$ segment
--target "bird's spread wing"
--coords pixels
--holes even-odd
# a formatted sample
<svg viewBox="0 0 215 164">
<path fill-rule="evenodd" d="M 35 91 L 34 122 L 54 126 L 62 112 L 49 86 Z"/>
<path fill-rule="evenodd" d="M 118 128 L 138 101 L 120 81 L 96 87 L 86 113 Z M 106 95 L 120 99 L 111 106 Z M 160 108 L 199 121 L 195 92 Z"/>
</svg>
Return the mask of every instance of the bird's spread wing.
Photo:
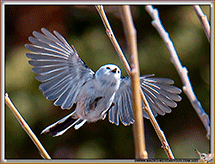
<svg viewBox="0 0 215 164">
<path fill-rule="evenodd" d="M 29 50 L 33 51 L 33 53 L 26 53 L 26 56 L 32 60 L 29 61 L 30 65 L 34 66 L 33 71 L 38 74 L 36 79 L 43 82 L 39 87 L 48 100 L 53 100 L 57 99 L 54 104 L 61 107 L 63 109 L 70 109 L 75 102 L 76 97 L 80 90 L 83 85 L 89 80 L 93 78 L 94 72 L 86 66 L 86 64 L 80 59 L 76 50 L 68 44 L 66 40 L 56 31 L 54 31 L 54 35 L 46 29 L 42 28 L 41 30 L 44 34 L 34 31 L 33 34 L 34 37 L 30 36 L 29 41 L 33 44 L 26 44 L 25 47 Z"/>
<path fill-rule="evenodd" d="M 177 94 L 181 94 L 181 90 L 178 88 L 171 85 L 175 82 L 173 80 L 165 78 L 160 78 L 152 77 L 155 75 L 144 75 L 146 76 L 141 76 L 140 79 L 141 88 L 147 100 L 154 115 L 157 116 L 157 114 L 163 115 L 166 113 L 170 113 L 171 111 L 170 107 L 174 108 L 178 105 L 177 104 L 176 102 L 181 100 L 181 97 Z M 121 83 L 119 88 L 116 92 L 114 100 L 115 105 L 109 110 L 109 120 L 111 123 L 115 123 L 117 126 L 119 123 L 119 118 L 124 125 L 129 125 L 133 123 L 134 122 L 132 105 L 132 101 L 131 82 L 130 78 L 126 77 L 127 78 L 121 78 Z M 144 105 L 142 102 L 143 110 L 143 117 L 148 118 L 147 114 L 144 110 Z"/>
</svg>

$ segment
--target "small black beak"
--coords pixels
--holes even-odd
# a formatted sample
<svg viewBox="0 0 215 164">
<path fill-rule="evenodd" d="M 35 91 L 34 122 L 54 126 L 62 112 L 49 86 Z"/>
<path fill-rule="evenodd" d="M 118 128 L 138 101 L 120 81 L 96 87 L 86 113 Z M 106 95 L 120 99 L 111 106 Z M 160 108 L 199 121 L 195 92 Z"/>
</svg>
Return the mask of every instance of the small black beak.
<svg viewBox="0 0 215 164">
<path fill-rule="evenodd" d="M 116 68 L 111 71 L 111 72 L 116 73 L 117 69 L 118 68 Z"/>
</svg>

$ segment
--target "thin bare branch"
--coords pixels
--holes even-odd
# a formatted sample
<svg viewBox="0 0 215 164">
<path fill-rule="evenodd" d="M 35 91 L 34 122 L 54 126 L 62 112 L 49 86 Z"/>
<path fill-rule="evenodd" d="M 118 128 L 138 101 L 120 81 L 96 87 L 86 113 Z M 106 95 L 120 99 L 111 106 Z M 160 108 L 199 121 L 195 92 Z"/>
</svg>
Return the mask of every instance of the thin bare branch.
<svg viewBox="0 0 215 164">
<path fill-rule="evenodd" d="M 118 55 L 126 70 L 130 77 L 130 70 L 131 70 L 127 61 L 115 37 L 112 31 L 105 13 L 103 9 L 103 6 L 99 5 L 96 6 L 96 7 L 100 15 L 106 29 L 107 32 L 108 30 L 107 34 L 109 37 L 112 43 L 116 50 Z M 147 113 L 152 124 L 161 142 L 162 146 L 164 149 L 169 159 L 174 159 L 174 156 L 170 148 L 163 132 L 160 128 L 154 116 L 146 99 L 144 94 L 143 93 L 141 89 L 140 88 L 141 92 L 141 97 L 144 103 L 145 107 L 146 108 L 144 108 Z"/>
<path fill-rule="evenodd" d="M 118 55 L 126 70 L 129 76 L 130 76 L 130 67 L 120 47 L 116 39 L 109 23 L 105 13 L 102 5 L 96 5 L 96 8 L 101 17 L 106 30 L 106 32 L 114 47 Z"/>
<path fill-rule="evenodd" d="M 46 151 L 40 142 L 37 138 L 36 136 L 26 122 L 22 117 L 21 115 L 11 101 L 7 93 L 5 95 L 5 102 L 6 104 L 15 116 L 19 122 L 21 126 L 26 132 L 29 136 L 38 149 L 40 153 L 41 156 L 45 159 L 51 159 L 51 158 Z"/>
<path fill-rule="evenodd" d="M 133 125 L 134 131 L 134 138 L 135 146 L 136 158 L 139 159 L 147 159 L 148 157 L 147 150 L 146 152 L 145 145 L 144 127 L 143 120 L 142 105 L 140 93 L 140 86 L 139 75 L 140 77 L 139 68 L 138 56 L 137 43 L 136 30 L 133 23 L 133 19 L 131 13 L 130 6 L 126 5 L 127 6 L 121 6 L 121 12 L 123 25 L 127 40 L 128 47 L 130 55 L 131 67 L 131 72 L 130 70 L 131 76 L 131 84 L 133 99 L 132 98 L 134 117 L 135 121 Z"/>
<path fill-rule="evenodd" d="M 175 49 L 173 43 L 170 38 L 168 33 L 165 30 L 161 22 L 158 14 L 158 10 L 153 8 L 151 5 L 147 5 L 146 8 L 147 11 L 152 18 L 153 19 L 152 24 L 158 32 L 164 41 L 169 52 L 171 56 L 171 61 L 174 65 L 183 83 L 183 87 L 182 89 L 189 99 L 193 107 L 196 111 L 198 115 L 203 123 L 206 129 L 207 133 L 207 138 L 210 139 L 210 121 L 208 116 L 202 107 L 200 102 L 198 100 L 193 90 L 191 83 L 189 79 L 188 72 L 187 68 L 182 66 L 182 65 Z"/>
<path fill-rule="evenodd" d="M 144 101 L 145 108 L 144 108 L 149 117 L 150 121 L 162 144 L 162 148 L 166 151 L 165 152 L 167 155 L 169 159 L 174 159 L 174 156 L 169 145 L 165 136 L 164 133 L 159 126 L 159 123 L 158 125 L 157 121 L 154 116 L 146 99 L 145 94 L 144 96 L 143 92 L 141 92 L 141 97 L 143 101 L 144 99 L 143 103 Z"/>
<path fill-rule="evenodd" d="M 202 25 L 204 30 L 209 42 L 210 42 L 210 25 L 206 15 L 204 14 L 200 6 L 198 5 L 194 5 L 193 8 L 195 10 L 196 14 L 198 17 Z"/>
</svg>

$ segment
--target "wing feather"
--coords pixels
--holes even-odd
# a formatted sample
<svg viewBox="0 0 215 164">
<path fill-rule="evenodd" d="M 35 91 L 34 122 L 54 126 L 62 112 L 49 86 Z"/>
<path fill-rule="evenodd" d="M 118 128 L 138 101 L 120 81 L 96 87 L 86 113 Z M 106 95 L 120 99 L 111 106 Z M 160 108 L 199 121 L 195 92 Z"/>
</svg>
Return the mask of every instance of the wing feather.
<svg viewBox="0 0 215 164">
<path fill-rule="evenodd" d="M 29 53 L 26 53 L 26 56 L 31 59 L 29 62 L 30 65 L 34 66 L 33 70 L 37 75 L 36 79 L 43 83 L 38 87 L 43 93 L 47 99 L 51 100 L 55 100 L 54 104 L 57 106 L 61 106 L 62 109 L 70 109 L 76 101 L 76 98 L 81 88 L 86 82 L 94 77 L 94 72 L 86 66 L 86 65 L 80 58 L 76 50 L 68 44 L 66 40 L 55 30 L 53 34 L 43 27 L 41 30 L 43 34 L 36 31 L 33 32 L 33 36 L 29 36 L 29 41 L 33 44 L 26 44 L 25 47 L 29 50 L 33 52 Z"/>
<path fill-rule="evenodd" d="M 151 74 L 153 75 L 145 75 L 140 77 L 140 80 L 141 88 L 146 97 L 146 101 L 147 100 L 154 115 L 157 116 L 157 114 L 161 115 L 165 115 L 165 113 L 169 113 L 171 112 L 171 108 L 175 108 L 177 105 L 176 101 L 177 102 L 181 100 L 181 97 L 177 94 L 181 94 L 181 90 L 171 84 L 175 84 L 173 80 L 166 78 L 162 78 L 152 77 L 155 75 Z M 119 124 L 118 117 L 120 118 L 121 122 L 125 125 L 129 125 L 133 123 L 134 122 L 132 105 L 132 101 L 131 83 L 130 78 L 126 77 L 127 78 L 121 78 L 120 88 L 116 91 L 114 101 L 115 105 L 109 110 L 109 120 L 111 123 L 115 123 L 117 125 Z M 143 117 L 148 118 L 147 114 L 144 110 L 144 104 L 142 101 L 143 109 Z"/>
</svg>

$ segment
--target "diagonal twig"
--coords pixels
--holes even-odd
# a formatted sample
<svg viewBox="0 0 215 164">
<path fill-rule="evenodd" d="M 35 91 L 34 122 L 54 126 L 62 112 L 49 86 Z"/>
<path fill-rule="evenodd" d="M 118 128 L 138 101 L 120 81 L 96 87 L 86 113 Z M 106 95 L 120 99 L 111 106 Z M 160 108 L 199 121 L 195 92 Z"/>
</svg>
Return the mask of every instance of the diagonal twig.
<svg viewBox="0 0 215 164">
<path fill-rule="evenodd" d="M 51 158 L 42 145 L 35 135 L 26 122 L 22 117 L 16 108 L 11 101 L 7 93 L 5 93 L 5 102 L 7 106 L 8 106 L 19 122 L 21 126 L 26 132 L 29 136 L 38 149 L 40 153 L 41 156 L 45 159 L 51 159 Z"/>
<path fill-rule="evenodd" d="M 117 41 L 114 35 L 110 26 L 107 18 L 102 5 L 97 5 L 96 8 L 100 15 L 103 22 L 108 36 L 116 50 L 118 55 L 126 70 L 130 77 L 130 68 L 128 63 Z M 161 142 L 162 146 L 164 149 L 169 159 L 174 159 L 174 156 L 167 141 L 163 132 L 160 128 L 154 116 L 146 99 L 141 89 L 140 88 L 141 93 L 141 97 L 144 103 L 145 107 L 146 108 L 144 108 L 147 113 L 152 124 Z"/>
<path fill-rule="evenodd" d="M 126 59 L 116 39 L 114 35 L 110 25 L 108 21 L 107 22 L 107 18 L 102 5 L 96 5 L 96 8 L 101 17 L 106 30 L 106 32 L 109 38 L 114 46 L 115 49 L 118 55 L 126 70 L 129 76 L 130 76 L 130 68 L 129 64 Z"/>
<path fill-rule="evenodd" d="M 183 88 L 182 89 L 189 99 L 193 107 L 196 111 L 198 115 L 203 123 L 206 129 L 207 133 L 207 138 L 210 139 L 210 122 L 209 117 L 206 113 L 202 107 L 193 90 L 191 83 L 189 79 L 188 72 L 187 68 L 183 66 L 182 65 L 175 49 L 173 43 L 170 38 L 168 33 L 165 30 L 161 22 L 158 14 L 158 10 L 153 8 L 151 5 L 147 5 L 146 8 L 147 11 L 152 18 L 153 19 L 152 24 L 158 32 L 163 40 L 164 40 L 166 46 L 171 56 L 171 61 L 174 65 L 181 79 L 183 84 Z"/>
<path fill-rule="evenodd" d="M 210 25 L 208 21 L 207 17 L 203 12 L 200 6 L 198 5 L 194 5 L 193 8 L 195 10 L 196 14 L 198 17 L 202 25 L 204 30 L 210 44 L 210 37 L 211 39 L 210 34 Z"/>
<path fill-rule="evenodd" d="M 126 5 L 125 6 L 121 6 L 121 16 L 125 33 L 126 35 L 127 43 L 129 51 L 131 64 L 131 72 L 130 70 L 131 78 L 131 84 L 133 99 L 132 98 L 133 105 L 134 119 L 135 121 L 133 125 L 134 131 L 134 138 L 136 157 L 138 159 L 147 159 L 148 157 L 147 150 L 146 152 L 145 145 L 144 127 L 143 120 L 142 105 L 140 91 L 140 86 L 139 75 L 140 77 L 139 69 L 138 54 L 137 45 L 137 41 L 136 30 L 134 26 L 130 8 L 130 6 Z"/>
</svg>

